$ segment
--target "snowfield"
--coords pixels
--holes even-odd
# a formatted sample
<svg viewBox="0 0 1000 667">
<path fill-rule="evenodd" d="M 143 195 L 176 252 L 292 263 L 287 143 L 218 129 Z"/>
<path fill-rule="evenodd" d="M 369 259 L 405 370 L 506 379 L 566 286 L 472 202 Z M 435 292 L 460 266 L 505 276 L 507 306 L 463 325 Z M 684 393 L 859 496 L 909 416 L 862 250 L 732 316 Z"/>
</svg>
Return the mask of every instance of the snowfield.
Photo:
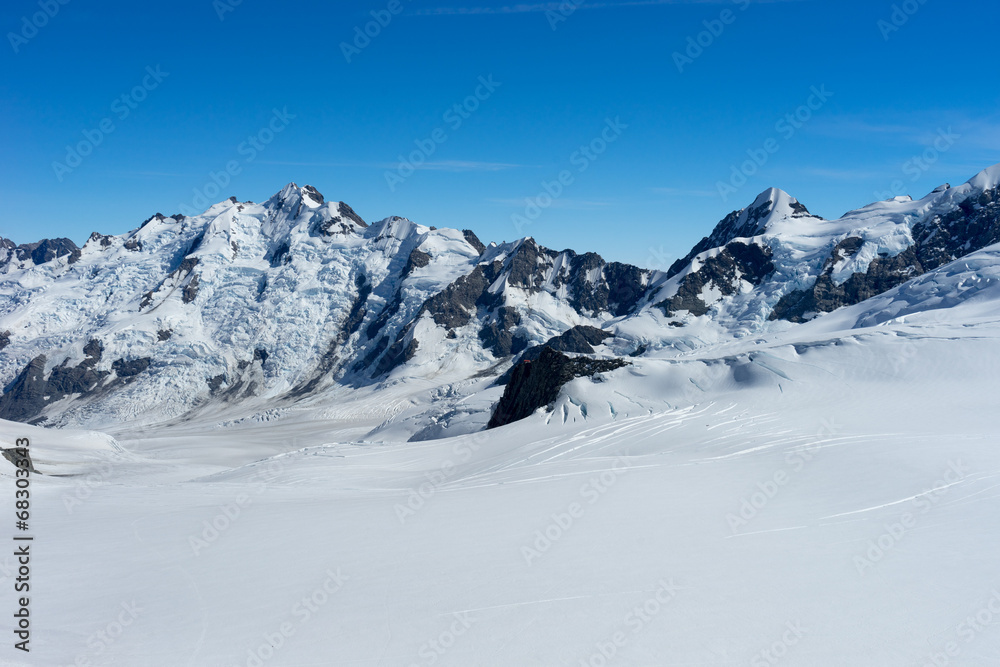
<svg viewBox="0 0 1000 667">
<path fill-rule="evenodd" d="M 291 184 L 262 205 L 229 199 L 194 217 L 155 215 L 129 234 L 92 237 L 81 249 L 65 238 L 22 247 L 0 238 L 0 416 L 0 447 L 31 439 L 30 551 L 30 654 L 14 649 L 19 563 L 12 547 L 1 549 L 0 665 L 166 667 L 694 666 L 1000 666 L 1000 409 L 1000 164 L 957 187 L 942 186 L 918 201 L 902 196 L 823 221 L 782 190 L 765 190 L 750 207 L 732 213 L 666 273 L 605 261 L 598 254 L 544 249 L 529 238 L 487 246 L 471 231 L 439 229 L 395 217 L 367 224 L 344 202 L 327 202 L 315 188 Z M 0 459 L 0 513 L 16 531 L 14 454 Z"/>
<path fill-rule="evenodd" d="M 4 609 L 2 665 L 242 666 L 605 665 L 1000 665 L 1000 584 L 996 535 L 1000 533 L 1000 460 L 997 379 L 1000 368 L 1000 247 L 992 246 L 870 300 L 798 326 L 697 347 L 668 345 L 598 379 L 577 379 L 565 387 L 553 409 L 507 427 L 408 443 L 407 415 L 426 410 L 434 395 L 416 383 L 397 383 L 373 395 L 362 390 L 325 405 L 158 428 L 79 432 L 0 422 L 3 447 L 27 435 L 38 474 L 33 476 L 32 638 L 30 660 L 11 648 L 12 615 Z M 13 466 L 1 460 L 4 519 L 13 500 Z M 0 559 L 8 610 L 15 563 L 10 555 Z"/>
</svg>

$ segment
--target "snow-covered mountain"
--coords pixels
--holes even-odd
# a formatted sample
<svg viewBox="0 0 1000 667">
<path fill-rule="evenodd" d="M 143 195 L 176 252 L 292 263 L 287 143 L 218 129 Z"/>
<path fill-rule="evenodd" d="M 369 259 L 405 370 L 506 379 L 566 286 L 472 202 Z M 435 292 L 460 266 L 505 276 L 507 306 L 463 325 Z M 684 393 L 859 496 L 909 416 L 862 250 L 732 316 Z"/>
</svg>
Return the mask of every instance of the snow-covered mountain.
<svg viewBox="0 0 1000 667">
<path fill-rule="evenodd" d="M 61 426 L 182 422 L 198 415 L 265 420 L 302 405 L 331 410 L 348 391 L 382 391 L 403 386 L 394 426 L 419 439 L 482 429 L 495 413 L 519 415 L 551 402 L 571 377 L 615 372 L 637 358 L 669 356 L 709 344 L 780 331 L 875 297 L 1000 241 L 1000 168 L 997 164 L 960 187 L 941 186 L 919 201 L 901 197 L 869 205 L 833 221 L 820 219 L 787 193 L 771 188 L 746 208 L 729 215 L 683 259 L 664 273 L 604 260 L 596 254 L 549 250 L 529 239 L 485 246 L 471 230 L 435 229 L 396 216 L 369 225 L 344 202 L 328 202 L 314 187 L 290 184 L 263 204 L 226 199 L 196 217 L 154 215 L 133 232 L 118 236 L 93 235 L 81 249 L 65 238 L 21 246 L 0 239 L 0 417 L 4 419 Z M 596 363 L 562 363 L 552 372 L 551 353 L 565 360 L 584 354 Z M 547 364 L 528 368 L 545 353 Z M 977 258 L 988 265 L 995 253 Z"/>
<path fill-rule="evenodd" d="M 6 250 L 0 281 L 0 380 L 7 389 L 0 401 L 2 418 L 62 425 L 122 421 L 164 421 L 202 410 L 255 401 L 271 406 L 321 394 L 332 386 L 358 386 L 384 381 L 394 373 L 419 378 L 468 378 L 510 359 L 510 355 L 583 324 L 598 326 L 633 312 L 655 274 L 637 268 L 603 261 L 598 255 L 548 251 L 530 239 L 486 247 L 471 231 L 436 229 L 394 217 L 368 225 L 344 202 L 327 202 L 313 187 L 290 184 L 262 205 L 227 199 L 197 217 L 156 215 L 121 237 L 93 234 L 81 249 L 64 240 Z"/>
<path fill-rule="evenodd" d="M 4 414 L 46 425 L 85 425 L 102 431 L 43 428 L 0 418 L 0 481 L 14 490 L 13 447 L 30 438 L 32 529 L 38 531 L 31 619 L 46 619 L 25 660 L 9 647 L 3 665 L 667 665 L 995 665 L 1000 639 L 990 623 L 997 607 L 995 536 L 1000 523 L 997 375 L 1000 371 L 1000 259 L 994 167 L 961 187 L 939 189 L 921 201 L 883 201 L 829 222 L 815 217 L 787 194 L 773 189 L 730 216 L 668 273 L 651 272 L 525 241 L 485 247 L 471 232 L 431 229 L 396 217 L 369 226 L 343 203 L 326 203 L 315 189 L 290 186 L 262 205 L 224 201 L 197 218 L 155 216 L 129 235 L 92 238 L 83 249 L 62 240 L 17 247 L 5 242 L 0 282 L 0 361 Z M 0 581 L 18 577 L 17 554 L 0 557 Z"/>
</svg>

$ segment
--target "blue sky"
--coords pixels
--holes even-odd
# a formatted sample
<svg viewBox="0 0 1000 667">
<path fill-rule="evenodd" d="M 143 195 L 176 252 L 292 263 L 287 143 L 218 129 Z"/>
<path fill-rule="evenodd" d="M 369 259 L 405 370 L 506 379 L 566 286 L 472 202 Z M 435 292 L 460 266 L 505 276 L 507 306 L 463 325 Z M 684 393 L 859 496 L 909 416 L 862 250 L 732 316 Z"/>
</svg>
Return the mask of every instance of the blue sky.
<svg viewBox="0 0 1000 667">
<path fill-rule="evenodd" d="M 596 251 L 611 259 L 659 267 L 682 255 L 730 211 L 746 206 L 767 186 L 784 188 L 817 214 L 832 217 L 894 193 L 922 196 L 944 181 L 961 182 L 1000 159 L 1000 89 L 994 82 L 997 5 L 985 2 L 818 0 L 503 2 L 491 0 L 368 0 L 348 3 L 217 0 L 88 3 L 78 0 L 6 0 L 1 13 L 0 117 L 4 160 L 0 161 L 1 235 L 22 242 L 65 235 L 82 244 L 91 231 L 121 234 L 156 212 L 175 213 L 229 197 L 261 202 L 289 181 L 314 185 L 329 198 L 345 200 L 369 221 L 400 214 L 423 224 L 474 229 L 486 242 L 530 235 L 549 247 Z M 400 156 L 422 164 L 400 167 Z"/>
</svg>

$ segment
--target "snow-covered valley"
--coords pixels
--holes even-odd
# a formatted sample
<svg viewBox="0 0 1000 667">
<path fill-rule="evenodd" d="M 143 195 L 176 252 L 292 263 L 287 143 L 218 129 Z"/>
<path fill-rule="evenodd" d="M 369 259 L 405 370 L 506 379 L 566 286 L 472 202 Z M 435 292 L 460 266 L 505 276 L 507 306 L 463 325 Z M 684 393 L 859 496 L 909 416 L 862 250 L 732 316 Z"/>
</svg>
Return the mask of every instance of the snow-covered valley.
<svg viewBox="0 0 1000 667">
<path fill-rule="evenodd" d="M 928 201 L 879 203 L 833 223 L 808 217 L 780 190 L 762 194 L 769 219 L 738 212 L 688 265 L 668 275 L 532 251 L 533 275 L 514 261 L 527 245 L 475 247 L 462 232 L 412 227 L 397 218 L 335 242 L 368 280 L 307 255 L 323 249 L 305 230 L 328 218 L 310 212 L 289 266 L 329 272 L 388 303 L 403 293 L 403 303 L 382 321 L 394 342 L 420 339 L 415 352 L 384 372 L 324 360 L 324 345 L 279 346 L 273 329 L 235 333 L 220 304 L 259 304 L 338 340 L 338 354 L 354 363 L 373 349 L 381 308 L 357 309 L 354 295 L 308 287 L 318 274 L 294 273 L 309 312 L 295 314 L 295 302 L 240 291 L 289 269 L 224 257 L 189 302 L 170 284 L 153 319 L 130 299 L 148 286 L 108 294 L 126 304 L 110 311 L 80 301 L 74 275 L 44 284 L 43 273 L 83 271 L 61 259 L 7 271 L 2 327 L 14 332 L 0 367 L 9 391 L 39 350 L 60 350 L 37 368 L 109 369 L 89 389 L 33 404 L 33 412 L 67 429 L 0 420 L 3 449 L 27 436 L 32 459 L 32 648 L 29 661 L 7 650 L 2 665 L 410 666 L 415 665 L 995 665 L 1000 659 L 1000 579 L 995 535 L 1000 527 L 1000 397 L 1000 244 L 987 245 L 935 266 L 914 250 L 921 271 L 860 300 L 815 289 L 826 267 L 835 287 L 866 274 L 868 288 L 885 278 L 870 265 L 920 246 L 921 221 L 946 219 L 962 187 L 932 192 Z M 511 351 L 509 338 L 521 336 L 529 348 L 586 325 L 611 332 L 587 353 L 561 346 L 569 357 L 627 361 L 561 383 L 556 399 L 522 419 L 486 430 L 492 410 L 532 362 Z M 433 297 L 452 284 L 468 285 L 485 264 L 498 272 L 442 307 Z M 243 227 L 235 225 L 217 248 L 201 246 L 197 271 L 207 271 Z M 577 274 L 611 292 L 583 306 L 573 291 Z M 14 466 L 0 460 L 0 508 L 14 500 Z M 151 370 L 128 374 L 132 345 L 149 352 Z M 257 389 L 225 400 L 212 393 L 239 381 Z M 7 590 L 17 572 L 14 556 L 3 556 L 0 569 Z M 791 319 L 769 318 L 777 303 L 796 290 L 804 296 L 786 300 Z M 42 342 L 20 335 L 29 325 L 46 327 Z M 507 312 L 478 298 L 500 293 Z M 773 269 L 762 268 L 749 246 L 759 247 Z M 0 628 L 9 637 L 15 625 L 5 610 Z M 83 348 L 100 337 L 104 358 Z M 154 341 L 167 322 L 177 338 Z M 396 248 L 373 254 L 365 239 Z M 216 366 L 231 374 L 211 389 Z M 230 276 L 225 289 L 212 286 L 213 275 Z M 642 288 L 625 302 L 621 285 Z M 54 295 L 52 310 L 33 289 Z M 510 369 L 507 390 L 495 380 Z"/>
</svg>

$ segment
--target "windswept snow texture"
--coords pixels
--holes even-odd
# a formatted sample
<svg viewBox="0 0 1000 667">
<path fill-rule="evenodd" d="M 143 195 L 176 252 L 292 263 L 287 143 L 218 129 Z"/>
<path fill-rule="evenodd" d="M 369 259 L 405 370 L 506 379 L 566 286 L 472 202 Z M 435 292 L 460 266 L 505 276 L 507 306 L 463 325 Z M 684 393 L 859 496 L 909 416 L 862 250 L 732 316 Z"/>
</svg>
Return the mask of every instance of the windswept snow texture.
<svg viewBox="0 0 1000 667">
<path fill-rule="evenodd" d="M 211 413 L 224 420 L 286 407 L 312 398 L 336 406 L 340 391 L 413 380 L 441 390 L 510 362 L 510 356 L 581 325 L 598 327 L 635 311 L 657 273 L 603 260 L 593 253 L 557 252 L 540 247 L 531 239 L 485 247 L 471 231 L 436 229 L 394 216 L 368 226 L 346 203 L 328 201 L 312 187 L 290 184 L 264 204 L 226 200 L 197 217 L 155 215 L 133 232 L 119 236 L 92 235 L 82 249 L 58 247 L 66 253 L 0 244 L 0 381 L 0 418 L 56 426 L 106 427 L 127 422 L 136 425 L 176 423 Z"/>
<path fill-rule="evenodd" d="M 1000 528 L 1000 435 L 996 381 L 1000 368 L 1000 247 L 994 246 L 872 300 L 787 331 L 692 351 L 662 350 L 594 382 L 580 378 L 569 383 L 553 409 L 500 429 L 417 443 L 367 440 L 362 434 L 404 413 L 421 392 L 397 383 L 375 399 L 362 393 L 323 414 L 304 409 L 218 428 L 210 421 L 145 431 L 123 428 L 113 436 L 0 423 L 3 445 L 28 435 L 39 476 L 33 477 L 33 635 L 30 661 L 5 646 L 3 665 L 312 665 L 590 665 L 614 647 L 613 665 L 766 665 L 780 653 L 782 665 L 925 665 L 946 654 L 950 665 L 995 665 L 1000 658 L 996 537 Z M 12 468 L 0 459 L 0 485 L 13 497 Z M 9 583 L 15 563 L 0 558 Z M 10 637 L 12 620 L 6 613 L 0 629 Z"/>
<path fill-rule="evenodd" d="M 996 536 L 1000 531 L 1000 262 L 998 165 L 957 187 L 870 205 L 833 222 L 816 218 L 788 194 L 773 189 L 727 219 L 683 261 L 664 274 L 537 245 L 532 239 L 484 246 L 470 231 L 438 230 L 395 217 L 368 225 L 349 206 L 292 184 L 263 205 L 225 201 L 197 218 L 156 215 L 130 235 L 94 237 L 80 250 L 58 242 L 21 249 L 5 243 L 0 278 L 0 447 L 31 438 L 32 653 L 0 648 L 0 665 L 241 666 L 619 665 L 990 666 L 1000 664 L 1000 589 Z M 15 471 L 6 456 L 0 463 L 0 504 L 13 514 Z M 1 585 L 13 587 L 17 564 L 10 550 L 0 557 Z M 0 632 L 13 638 L 14 618 L 0 613 Z"/>
<path fill-rule="evenodd" d="M 392 408 L 405 413 L 384 437 L 420 440 L 473 432 L 485 426 L 500 395 L 492 382 L 509 376 L 513 361 L 580 327 L 604 330 L 608 338 L 585 354 L 596 358 L 654 356 L 662 349 L 692 349 L 781 330 L 883 294 L 933 270 L 1000 241 L 1000 168 L 997 164 L 959 187 L 942 186 L 919 201 L 900 197 L 850 212 L 837 221 L 820 220 L 789 194 L 770 188 L 745 209 L 734 212 L 666 273 L 603 260 L 598 254 L 543 248 L 530 238 L 485 246 L 472 231 L 431 228 L 396 216 L 369 225 L 345 203 L 329 200 L 312 187 L 290 184 L 263 204 L 226 199 L 197 217 L 155 215 L 131 233 L 110 237 L 94 233 L 82 249 L 63 238 L 20 247 L 0 240 L 0 419 L 52 426 L 112 429 L 123 424 L 148 427 L 214 418 L 220 424 L 247 419 L 268 419 L 305 405 L 333 410 L 355 391 L 382 391 L 398 383 L 423 389 L 420 400 Z"/>
</svg>

